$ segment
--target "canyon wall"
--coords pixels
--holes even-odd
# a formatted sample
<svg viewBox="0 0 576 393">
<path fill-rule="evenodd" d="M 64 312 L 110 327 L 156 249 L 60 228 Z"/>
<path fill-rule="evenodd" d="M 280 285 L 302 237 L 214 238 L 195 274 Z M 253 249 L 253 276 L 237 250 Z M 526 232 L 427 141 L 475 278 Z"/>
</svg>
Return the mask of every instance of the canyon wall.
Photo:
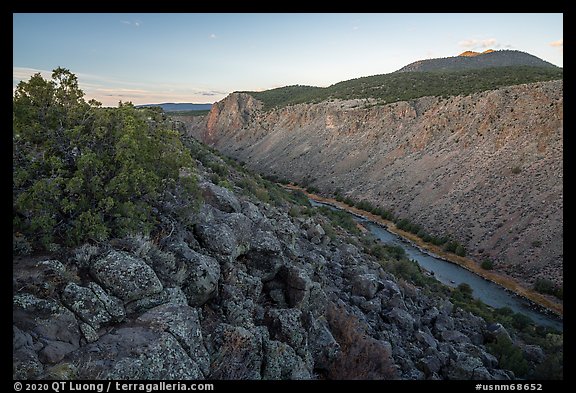
<svg viewBox="0 0 576 393">
<path fill-rule="evenodd" d="M 433 235 L 449 234 L 465 246 L 469 256 L 479 262 L 488 257 L 495 262 L 495 268 L 530 285 L 538 278 L 547 278 L 561 285 L 563 274 L 563 81 L 549 81 L 508 87 L 465 96 L 447 97 L 428 97 L 385 105 L 375 105 L 369 100 L 333 101 L 316 104 L 302 104 L 263 112 L 261 103 L 248 94 L 234 93 L 214 105 L 204 120 L 189 124 L 189 133 L 262 173 L 312 185 L 324 192 L 340 192 L 357 200 L 364 199 L 419 224 Z"/>
</svg>

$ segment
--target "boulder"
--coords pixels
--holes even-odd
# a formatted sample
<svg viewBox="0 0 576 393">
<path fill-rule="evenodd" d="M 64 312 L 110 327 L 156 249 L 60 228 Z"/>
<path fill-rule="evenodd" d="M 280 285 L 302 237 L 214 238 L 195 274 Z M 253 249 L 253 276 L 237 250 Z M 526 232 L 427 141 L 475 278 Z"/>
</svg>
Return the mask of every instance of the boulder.
<svg viewBox="0 0 576 393">
<path fill-rule="evenodd" d="M 289 307 L 293 307 L 302 308 L 308 305 L 310 298 L 310 290 L 313 284 L 312 280 L 308 276 L 304 270 L 294 267 L 286 268 L 283 273 L 286 285 L 286 296 Z"/>
<path fill-rule="evenodd" d="M 421 343 L 424 344 L 429 348 L 437 348 L 438 342 L 432 335 L 428 333 L 421 330 L 417 330 L 414 335 L 417 340 Z"/>
<path fill-rule="evenodd" d="M 204 375 L 208 375 L 210 360 L 209 355 L 204 345 L 198 310 L 194 308 L 171 303 L 158 306 L 148 311 L 137 319 L 138 322 L 156 331 L 163 331 L 169 333 L 176 338 L 181 346 L 198 365 Z"/>
<path fill-rule="evenodd" d="M 367 273 L 369 274 L 361 274 L 354 277 L 352 281 L 352 295 L 362 296 L 369 300 L 373 298 L 376 294 L 378 290 L 378 275 Z"/>
<path fill-rule="evenodd" d="M 317 319 L 312 319 L 310 328 L 308 330 L 308 345 L 314 361 L 314 368 L 327 370 L 338 354 L 340 350 L 340 346 L 333 336 L 324 317 L 321 317 Z"/>
<path fill-rule="evenodd" d="M 273 233 L 268 231 L 256 230 L 253 234 L 250 243 L 250 250 L 238 260 L 246 265 L 251 275 L 258 277 L 264 282 L 271 280 L 275 277 L 283 264 L 282 249 L 279 241 Z"/>
<path fill-rule="evenodd" d="M 441 336 L 444 341 L 456 343 L 471 343 L 471 341 L 469 337 L 458 331 L 454 330 L 445 330 L 441 332 Z"/>
<path fill-rule="evenodd" d="M 109 296 L 101 287 L 94 283 L 90 283 L 91 287 L 82 287 L 74 283 L 69 283 L 64 289 L 62 293 L 62 302 L 77 315 L 79 319 L 88 324 L 94 329 L 97 330 L 104 324 L 114 321 L 120 321 L 125 315 L 124 308 L 118 299 Z"/>
<path fill-rule="evenodd" d="M 266 340 L 264 343 L 264 359 L 262 373 L 262 379 L 273 380 L 307 380 L 312 378 L 311 372 L 307 368 L 305 363 L 288 344 L 274 340 Z"/>
<path fill-rule="evenodd" d="M 194 233 L 198 238 L 201 246 L 208 250 L 225 257 L 230 256 L 236 257 L 237 255 L 238 243 L 235 231 L 230 228 L 227 224 L 221 223 L 212 223 L 208 224 L 196 224 L 194 227 Z"/>
<path fill-rule="evenodd" d="M 399 326 L 403 330 L 407 332 L 411 332 L 414 328 L 414 319 L 410 313 L 405 310 L 398 308 L 394 308 L 387 314 L 388 318 Z"/>
<path fill-rule="evenodd" d="M 98 341 L 89 344 L 76 351 L 67 360 L 74 364 L 81 364 L 77 371 L 76 379 L 152 380 L 197 380 L 205 378 L 199 366 L 187 353 L 174 335 L 163 330 L 137 324 L 129 327 L 122 327 L 102 336 Z"/>
<path fill-rule="evenodd" d="M 90 268 L 90 273 L 99 284 L 110 293 L 126 302 L 137 300 L 161 292 L 163 287 L 155 273 L 143 260 L 132 255 L 126 252 L 113 250 L 103 257 L 94 262 Z"/>
<path fill-rule="evenodd" d="M 185 271 L 184 278 L 180 285 L 188 301 L 191 306 L 200 306 L 205 303 L 217 293 L 220 274 L 220 265 L 215 258 L 201 254 L 191 249 L 183 242 L 169 245 L 169 250 L 173 252 L 178 259 L 182 260 Z"/>
<path fill-rule="evenodd" d="M 498 337 L 502 336 L 511 341 L 512 341 L 510 335 L 506 329 L 502 324 L 495 322 L 497 323 L 492 323 L 487 326 L 485 331 L 484 334 L 486 340 L 489 341 L 494 341 L 498 339 Z"/>
<path fill-rule="evenodd" d="M 482 362 L 479 358 L 469 356 L 459 352 L 457 360 L 451 360 L 446 375 L 448 379 L 463 380 L 491 380 L 492 376 L 484 366 Z"/>
<path fill-rule="evenodd" d="M 302 312 L 298 309 L 270 309 L 266 311 L 265 319 L 265 323 L 268 327 L 271 338 L 286 343 L 295 349 L 299 355 L 302 350 L 308 350 L 304 347 L 307 345 L 307 332 L 303 329 L 301 321 Z"/>
<path fill-rule="evenodd" d="M 420 359 L 417 364 L 420 370 L 422 370 L 428 377 L 439 372 L 442 366 L 442 361 L 436 356 L 430 356 L 430 355 Z"/>
<path fill-rule="evenodd" d="M 218 209 L 224 212 L 241 212 L 241 207 L 239 202 L 235 195 L 229 190 L 223 187 L 221 187 L 209 182 L 203 182 L 198 185 L 205 202 Z"/>
</svg>

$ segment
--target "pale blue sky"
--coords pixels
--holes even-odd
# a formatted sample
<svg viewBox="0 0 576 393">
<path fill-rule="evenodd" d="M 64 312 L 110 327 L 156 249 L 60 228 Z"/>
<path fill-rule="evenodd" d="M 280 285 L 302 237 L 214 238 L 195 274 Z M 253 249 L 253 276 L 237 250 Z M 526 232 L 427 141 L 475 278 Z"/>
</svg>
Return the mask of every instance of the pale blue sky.
<svg viewBox="0 0 576 393">
<path fill-rule="evenodd" d="M 357 14 L 351 13 L 319 14 L 13 14 L 13 85 L 39 71 L 49 78 L 49 71 L 59 66 L 67 68 L 77 75 L 87 98 L 96 98 L 107 106 L 116 106 L 119 100 L 131 101 L 135 104 L 166 102 L 212 103 L 221 99 L 231 92 L 241 90 L 259 90 L 294 84 L 323 86 L 358 77 L 392 72 L 413 61 L 429 58 L 454 56 L 466 50 L 511 49 L 525 51 L 561 67 L 563 63 L 563 14 Z"/>
</svg>

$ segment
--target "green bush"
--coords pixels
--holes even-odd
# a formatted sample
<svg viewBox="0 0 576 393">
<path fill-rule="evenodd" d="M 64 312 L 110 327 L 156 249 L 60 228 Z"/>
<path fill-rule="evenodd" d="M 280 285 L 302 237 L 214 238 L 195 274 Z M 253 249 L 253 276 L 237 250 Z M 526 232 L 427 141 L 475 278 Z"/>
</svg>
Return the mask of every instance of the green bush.
<svg viewBox="0 0 576 393">
<path fill-rule="evenodd" d="M 321 213 L 330 219 L 334 225 L 338 226 L 347 231 L 353 234 L 359 234 L 360 232 L 354 220 L 350 214 L 344 211 L 340 210 L 333 210 L 325 206 L 320 206 L 318 209 Z"/>
<path fill-rule="evenodd" d="M 459 244 L 456 248 L 454 252 L 457 255 L 462 257 L 466 256 L 466 252 L 465 248 L 461 245 Z"/>
<path fill-rule="evenodd" d="M 461 283 L 457 286 L 457 290 L 462 293 L 471 296 L 473 292 L 473 290 L 468 283 Z"/>
<path fill-rule="evenodd" d="M 152 208 L 158 204 L 164 192 L 173 187 L 195 193 L 195 177 L 192 170 L 193 162 L 190 153 L 182 144 L 178 132 L 173 130 L 171 124 L 164 121 L 161 113 L 155 110 L 137 109 L 131 104 L 120 104 L 118 108 L 100 108 L 100 104 L 94 101 L 86 102 L 78 85 L 76 76 L 66 69 L 58 68 L 52 74 L 52 80 L 48 81 L 36 74 L 27 82 L 23 81 L 18 84 L 13 100 L 13 186 L 14 230 L 23 233 L 35 246 L 52 247 L 57 243 L 76 245 L 89 240 L 102 241 L 112 236 L 119 237 L 138 232 L 149 233 L 157 221 Z"/>
<path fill-rule="evenodd" d="M 533 324 L 533 323 L 532 319 L 525 315 L 520 313 L 515 313 L 512 317 L 512 326 L 518 330 L 522 330 L 529 326 Z"/>
<path fill-rule="evenodd" d="M 494 267 L 494 262 L 491 260 L 487 258 L 486 258 L 482 261 L 481 266 L 481 268 L 487 270 L 492 270 Z"/>
<path fill-rule="evenodd" d="M 355 205 L 355 201 L 348 197 L 346 197 L 343 199 L 343 203 L 344 203 L 349 206 L 354 207 Z"/>
<path fill-rule="evenodd" d="M 533 288 L 538 292 L 545 294 L 549 294 L 555 296 L 560 299 L 563 299 L 563 288 L 558 286 L 551 281 L 547 279 L 537 279 L 534 284 Z"/>
<path fill-rule="evenodd" d="M 527 373 L 529 369 L 529 365 L 527 361 L 524 357 L 520 348 L 514 345 L 510 339 L 504 335 L 500 335 L 495 342 L 487 344 L 487 347 L 492 354 L 498 359 L 498 363 L 501 368 L 513 371 L 516 377 L 524 377 Z"/>
</svg>

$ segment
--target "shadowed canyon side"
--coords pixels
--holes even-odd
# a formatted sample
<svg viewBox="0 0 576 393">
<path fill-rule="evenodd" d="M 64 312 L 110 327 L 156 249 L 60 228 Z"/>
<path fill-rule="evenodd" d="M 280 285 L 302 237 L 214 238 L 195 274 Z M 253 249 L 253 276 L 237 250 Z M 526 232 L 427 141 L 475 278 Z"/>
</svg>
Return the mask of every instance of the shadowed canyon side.
<svg viewBox="0 0 576 393">
<path fill-rule="evenodd" d="M 189 128 L 194 136 L 214 146 L 226 154 L 246 162 L 248 166 L 266 174 L 310 184 L 324 192 L 336 192 L 385 208 L 420 225 L 433 235 L 449 234 L 466 247 L 469 256 L 480 262 L 486 257 L 495 261 L 494 269 L 516 278 L 531 286 L 537 278 L 548 279 L 561 285 L 563 280 L 563 185 L 563 81 L 549 81 L 506 87 L 463 96 L 422 98 L 385 105 L 371 106 L 368 100 L 335 100 L 314 104 L 300 104 L 264 112 L 261 103 L 248 94 L 234 93 L 215 105 L 205 120 Z"/>
</svg>

